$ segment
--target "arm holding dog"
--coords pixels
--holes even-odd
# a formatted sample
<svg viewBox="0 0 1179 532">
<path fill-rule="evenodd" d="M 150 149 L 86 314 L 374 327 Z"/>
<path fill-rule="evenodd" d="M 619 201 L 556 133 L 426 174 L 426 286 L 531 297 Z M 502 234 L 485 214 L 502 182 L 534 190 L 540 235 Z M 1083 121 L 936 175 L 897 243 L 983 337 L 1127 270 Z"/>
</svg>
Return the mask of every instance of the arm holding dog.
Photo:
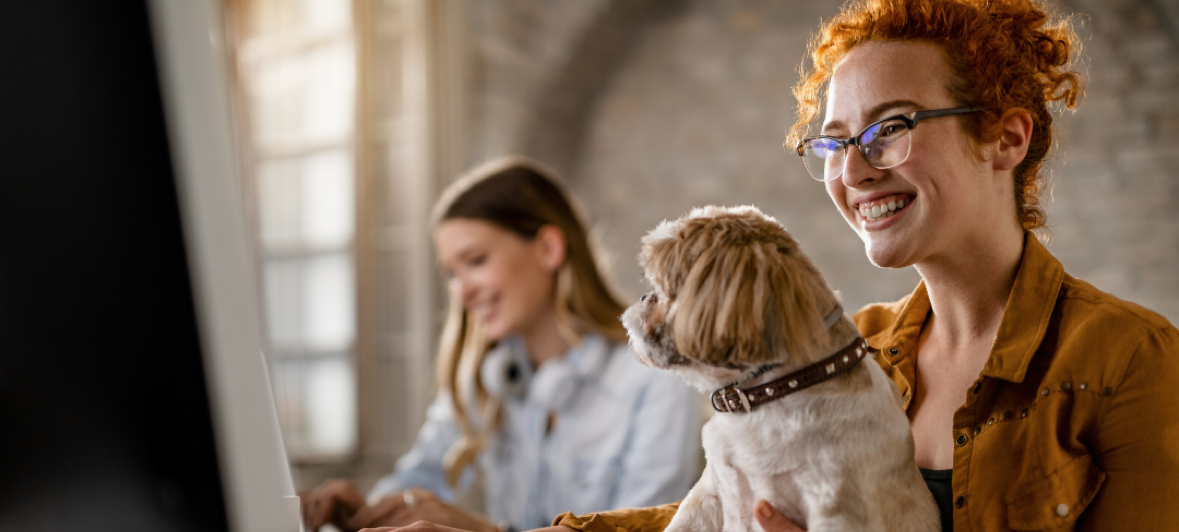
<svg viewBox="0 0 1179 532">
<path fill-rule="evenodd" d="M 531 532 L 568 532 L 572 531 L 591 532 L 618 532 L 622 530 L 629 532 L 662 532 L 672 520 L 680 503 L 676 503 L 657 507 L 628 509 L 578 516 L 569 513 L 556 517 L 553 527 L 538 529 Z M 766 501 L 760 500 L 755 504 L 754 512 L 761 527 L 764 532 L 804 532 L 804 530 L 775 509 Z M 439 529 L 426 532 L 444 532 Z"/>
</svg>

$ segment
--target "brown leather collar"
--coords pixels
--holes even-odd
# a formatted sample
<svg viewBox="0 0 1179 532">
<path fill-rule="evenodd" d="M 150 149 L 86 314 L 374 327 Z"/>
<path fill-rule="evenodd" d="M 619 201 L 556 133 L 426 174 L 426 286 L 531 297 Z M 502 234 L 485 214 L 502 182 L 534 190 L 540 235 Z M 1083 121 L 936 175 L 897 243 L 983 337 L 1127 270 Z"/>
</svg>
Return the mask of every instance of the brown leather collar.
<svg viewBox="0 0 1179 532">
<path fill-rule="evenodd" d="M 850 370 L 872 350 L 865 339 L 858 337 L 851 344 L 827 358 L 778 379 L 743 389 L 737 386 L 729 386 L 716 390 L 711 396 L 711 404 L 716 411 L 724 413 L 749 412 L 761 405 L 823 382 Z"/>
</svg>

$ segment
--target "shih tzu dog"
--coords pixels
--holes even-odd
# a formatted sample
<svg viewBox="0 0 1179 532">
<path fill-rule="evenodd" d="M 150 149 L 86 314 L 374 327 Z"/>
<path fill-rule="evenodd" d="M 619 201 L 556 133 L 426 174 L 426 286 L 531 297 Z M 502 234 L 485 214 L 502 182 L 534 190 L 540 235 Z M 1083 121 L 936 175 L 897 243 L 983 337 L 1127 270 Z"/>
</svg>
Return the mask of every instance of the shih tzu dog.
<svg viewBox="0 0 1179 532">
<path fill-rule="evenodd" d="M 621 316 L 635 353 L 644 364 L 673 371 L 710 397 L 716 413 L 702 430 L 707 467 L 670 522 L 667 532 L 745 532 L 759 530 L 753 511 L 756 500 L 764 499 L 789 518 L 812 531 L 939 531 L 938 510 L 915 464 L 913 438 L 896 389 L 872 357 L 871 349 L 844 313 L 837 297 L 783 226 L 753 207 L 724 208 L 700 207 L 679 220 L 661 223 L 644 238 L 640 261 L 652 290 Z"/>
</svg>

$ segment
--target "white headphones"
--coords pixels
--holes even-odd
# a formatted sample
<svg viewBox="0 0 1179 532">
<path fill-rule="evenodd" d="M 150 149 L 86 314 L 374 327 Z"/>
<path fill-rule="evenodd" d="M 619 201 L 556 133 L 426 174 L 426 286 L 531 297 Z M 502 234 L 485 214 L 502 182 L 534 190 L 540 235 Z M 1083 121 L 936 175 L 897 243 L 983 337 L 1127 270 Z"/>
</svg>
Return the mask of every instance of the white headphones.
<svg viewBox="0 0 1179 532">
<path fill-rule="evenodd" d="M 535 371 L 521 341 L 515 338 L 505 339 L 485 355 L 480 371 L 482 385 L 491 395 L 505 399 L 523 400 L 540 406 L 550 412 L 559 412 L 568 407 L 585 378 L 601 370 L 609 353 L 607 343 L 593 335 L 588 335 L 582 338 L 582 343 L 563 356 L 546 362 Z"/>
</svg>

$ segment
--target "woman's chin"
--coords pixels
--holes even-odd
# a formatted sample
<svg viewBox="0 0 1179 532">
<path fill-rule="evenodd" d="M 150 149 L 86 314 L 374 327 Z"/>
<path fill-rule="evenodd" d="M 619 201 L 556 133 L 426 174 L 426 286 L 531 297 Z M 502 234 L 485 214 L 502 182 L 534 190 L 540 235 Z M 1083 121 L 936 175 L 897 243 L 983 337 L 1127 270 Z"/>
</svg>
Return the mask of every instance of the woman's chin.
<svg viewBox="0 0 1179 532">
<path fill-rule="evenodd" d="M 872 264 L 881 268 L 902 268 L 911 265 L 911 262 L 907 260 L 907 254 L 903 253 L 897 246 L 867 238 L 864 240 L 865 246 L 865 250 L 867 257 Z"/>
<path fill-rule="evenodd" d="M 485 326 L 484 329 L 487 341 L 497 342 L 506 338 L 511 334 L 500 328 L 492 326 Z"/>
<path fill-rule="evenodd" d="M 482 330 L 485 340 L 494 342 L 510 336 L 504 330 L 503 324 L 496 320 L 494 316 L 483 316 L 476 317 Z"/>
</svg>

